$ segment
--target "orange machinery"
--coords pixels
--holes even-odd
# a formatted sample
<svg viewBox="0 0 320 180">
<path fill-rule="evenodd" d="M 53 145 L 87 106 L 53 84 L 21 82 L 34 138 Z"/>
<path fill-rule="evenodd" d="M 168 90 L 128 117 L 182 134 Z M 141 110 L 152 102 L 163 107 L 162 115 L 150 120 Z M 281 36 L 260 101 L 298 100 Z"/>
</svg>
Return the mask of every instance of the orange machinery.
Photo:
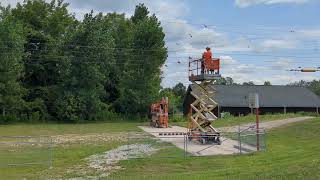
<svg viewBox="0 0 320 180">
<path fill-rule="evenodd" d="M 163 97 L 160 102 L 152 104 L 150 109 L 151 119 L 150 126 L 152 126 L 158 128 L 168 128 L 168 99 L 167 97 Z"/>
</svg>

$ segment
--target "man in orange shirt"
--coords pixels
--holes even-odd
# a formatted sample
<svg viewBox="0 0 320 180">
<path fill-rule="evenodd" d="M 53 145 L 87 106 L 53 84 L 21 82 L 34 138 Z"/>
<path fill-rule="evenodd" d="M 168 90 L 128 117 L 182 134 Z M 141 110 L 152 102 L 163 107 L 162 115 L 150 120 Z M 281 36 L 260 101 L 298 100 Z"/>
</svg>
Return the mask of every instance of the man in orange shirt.
<svg viewBox="0 0 320 180">
<path fill-rule="evenodd" d="M 210 48 L 208 46 L 206 49 L 206 52 L 203 53 L 202 66 L 202 71 L 203 73 L 205 68 L 208 72 L 209 70 L 207 69 L 210 64 L 211 64 L 212 58 L 212 53 Z"/>
</svg>

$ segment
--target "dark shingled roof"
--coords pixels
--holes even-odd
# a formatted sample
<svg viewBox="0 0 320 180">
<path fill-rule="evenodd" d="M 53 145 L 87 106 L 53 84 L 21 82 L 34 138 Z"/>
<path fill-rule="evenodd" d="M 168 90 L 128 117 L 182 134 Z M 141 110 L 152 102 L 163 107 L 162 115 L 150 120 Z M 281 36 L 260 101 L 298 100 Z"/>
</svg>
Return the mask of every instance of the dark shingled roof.
<svg viewBox="0 0 320 180">
<path fill-rule="evenodd" d="M 320 98 L 314 93 L 308 89 L 304 87 L 292 86 L 259 86 L 261 85 L 255 86 L 244 86 L 230 85 L 232 86 L 226 85 L 213 85 L 217 92 L 214 98 L 220 106 L 225 107 L 248 107 L 249 102 L 248 101 L 249 97 L 249 93 L 259 93 L 259 101 L 260 107 L 285 107 L 283 106 L 290 107 L 320 107 Z M 192 85 L 191 84 L 188 89 L 189 92 L 191 87 L 192 90 Z"/>
</svg>

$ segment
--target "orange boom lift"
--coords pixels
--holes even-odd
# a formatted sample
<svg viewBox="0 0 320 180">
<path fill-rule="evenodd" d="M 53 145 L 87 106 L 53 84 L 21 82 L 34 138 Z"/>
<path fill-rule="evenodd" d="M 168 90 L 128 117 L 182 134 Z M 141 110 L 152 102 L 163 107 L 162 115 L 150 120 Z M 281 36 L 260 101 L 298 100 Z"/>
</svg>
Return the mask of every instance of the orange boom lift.
<svg viewBox="0 0 320 180">
<path fill-rule="evenodd" d="M 163 97 L 160 102 L 152 104 L 150 108 L 151 119 L 150 126 L 158 128 L 168 128 L 168 99 L 167 97 Z"/>
</svg>

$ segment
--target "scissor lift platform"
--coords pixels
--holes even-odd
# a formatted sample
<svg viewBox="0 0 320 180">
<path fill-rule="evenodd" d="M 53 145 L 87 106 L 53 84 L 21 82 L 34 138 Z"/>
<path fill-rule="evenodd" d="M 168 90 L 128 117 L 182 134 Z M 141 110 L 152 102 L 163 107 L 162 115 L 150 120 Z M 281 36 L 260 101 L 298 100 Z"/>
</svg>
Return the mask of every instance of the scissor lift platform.
<svg viewBox="0 0 320 180">
<path fill-rule="evenodd" d="M 218 105 L 213 98 L 215 91 L 211 86 L 215 80 L 216 80 L 222 77 L 219 73 L 220 63 L 220 59 L 215 58 L 208 64 L 204 64 L 204 61 L 201 59 L 189 60 L 189 80 L 194 84 L 194 88 L 191 94 L 195 99 L 195 100 L 190 106 L 189 124 L 188 126 L 189 130 L 188 135 L 189 140 L 197 140 L 204 144 L 221 144 L 220 137 L 220 133 L 211 125 L 213 121 L 217 118 L 212 112 Z"/>
<path fill-rule="evenodd" d="M 203 59 L 191 59 L 189 62 L 189 81 L 193 82 L 196 81 L 202 81 L 213 80 L 221 78 L 220 71 L 219 73 L 220 65 L 220 59 L 218 58 L 214 58 L 210 61 L 209 62 L 211 63 L 205 63 Z"/>
<path fill-rule="evenodd" d="M 191 74 L 189 77 L 189 81 L 193 82 L 194 81 L 203 81 L 217 79 L 221 78 L 221 75 L 219 74 L 203 74 L 195 75 Z"/>
</svg>

